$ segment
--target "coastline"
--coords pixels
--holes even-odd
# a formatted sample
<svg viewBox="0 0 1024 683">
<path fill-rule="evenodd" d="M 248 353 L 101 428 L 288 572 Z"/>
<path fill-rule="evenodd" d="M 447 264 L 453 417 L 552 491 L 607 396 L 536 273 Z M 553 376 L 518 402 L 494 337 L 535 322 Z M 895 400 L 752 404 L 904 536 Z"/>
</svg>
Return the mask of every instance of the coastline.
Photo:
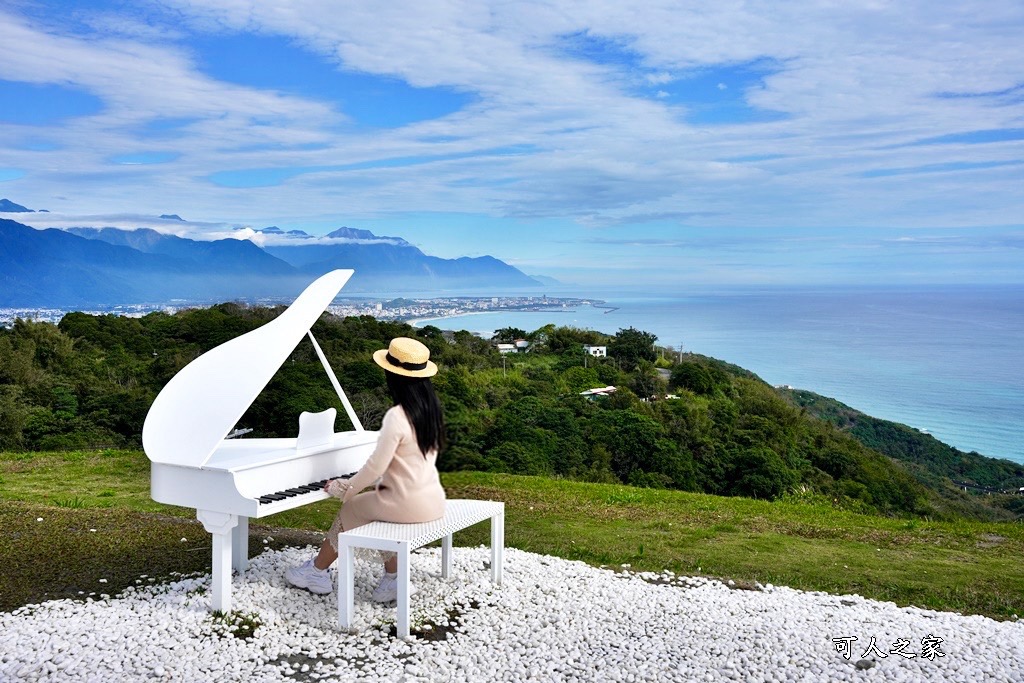
<svg viewBox="0 0 1024 683">
<path fill-rule="evenodd" d="M 488 339 L 495 329 L 512 326 L 530 332 L 549 323 L 612 334 L 630 326 L 658 335 L 657 345 L 713 357 L 747 369 L 771 385 L 789 385 L 829 397 L 876 418 L 914 427 L 959 450 L 1024 463 L 1024 434 L 1018 416 L 1024 413 L 1024 355 L 1018 342 L 1024 332 L 1024 311 L 1014 290 L 882 290 L 853 288 L 840 291 L 733 292 L 680 296 L 578 298 L 587 303 L 571 309 L 546 309 L 550 316 L 536 316 L 536 311 L 499 309 L 415 318 L 415 327 L 431 324 L 447 329 L 464 329 Z M 977 329 L 989 330 L 989 334 L 979 337 Z"/>
<path fill-rule="evenodd" d="M 495 315 L 526 313 L 551 313 L 556 314 L 577 313 L 577 309 L 556 308 L 551 306 L 532 308 L 527 307 L 519 308 L 498 308 L 474 311 L 462 311 L 444 315 L 403 319 L 403 321 L 416 328 L 433 323 L 456 318 Z M 610 313 L 619 307 L 608 307 Z M 589 305 L 598 308 L 593 303 Z"/>
<path fill-rule="evenodd" d="M 492 311 L 473 311 L 475 312 L 457 313 L 433 317 L 411 318 L 403 321 L 415 328 L 419 328 L 428 324 L 441 321 L 452 318 L 466 316 L 477 316 L 486 314 Z"/>
</svg>

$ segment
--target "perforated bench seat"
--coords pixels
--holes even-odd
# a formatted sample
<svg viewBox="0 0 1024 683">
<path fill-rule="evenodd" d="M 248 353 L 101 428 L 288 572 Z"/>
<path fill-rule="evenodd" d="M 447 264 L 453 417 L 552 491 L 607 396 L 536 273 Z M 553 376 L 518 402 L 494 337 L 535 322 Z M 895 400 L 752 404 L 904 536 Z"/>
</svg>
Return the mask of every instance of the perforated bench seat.
<svg viewBox="0 0 1024 683">
<path fill-rule="evenodd" d="M 437 540 L 442 540 L 442 577 L 449 578 L 452 565 L 452 533 L 489 519 L 491 523 L 491 579 L 496 584 L 501 584 L 504 541 L 504 503 L 500 502 L 462 499 L 447 500 L 445 515 L 440 519 L 426 523 L 406 524 L 375 521 L 363 526 L 338 534 L 338 580 L 339 620 L 342 628 L 350 628 L 354 609 L 353 567 L 353 549 L 358 547 L 395 552 L 397 556 L 397 635 L 401 638 L 408 637 L 410 631 L 409 618 L 409 564 L 411 551 Z"/>
</svg>

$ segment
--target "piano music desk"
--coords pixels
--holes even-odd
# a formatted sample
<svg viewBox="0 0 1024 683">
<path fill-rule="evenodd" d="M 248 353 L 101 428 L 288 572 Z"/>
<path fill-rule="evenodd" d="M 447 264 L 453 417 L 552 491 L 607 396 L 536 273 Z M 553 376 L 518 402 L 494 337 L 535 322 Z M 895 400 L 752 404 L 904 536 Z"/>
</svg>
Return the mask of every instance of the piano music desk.
<svg viewBox="0 0 1024 683">
<path fill-rule="evenodd" d="M 338 534 L 338 589 L 339 619 L 341 627 L 346 629 L 351 626 L 353 611 L 353 549 L 358 547 L 395 552 L 397 556 L 398 587 L 397 594 L 397 636 L 405 639 L 410 633 L 409 612 L 409 565 L 411 551 L 437 540 L 442 540 L 442 578 L 449 578 L 452 566 L 452 533 L 489 519 L 491 524 L 491 580 L 500 586 L 502 577 L 504 539 L 504 502 L 457 499 L 446 501 L 445 517 L 431 522 L 407 524 L 378 521 Z"/>
</svg>

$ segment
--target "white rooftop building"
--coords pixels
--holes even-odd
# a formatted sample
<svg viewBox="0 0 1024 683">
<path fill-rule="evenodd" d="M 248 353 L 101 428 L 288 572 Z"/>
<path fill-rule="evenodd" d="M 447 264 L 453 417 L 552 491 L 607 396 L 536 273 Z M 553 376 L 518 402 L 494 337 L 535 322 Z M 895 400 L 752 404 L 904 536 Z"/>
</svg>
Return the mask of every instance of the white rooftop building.
<svg viewBox="0 0 1024 683">
<path fill-rule="evenodd" d="M 590 389 L 580 392 L 581 396 L 592 399 L 603 396 L 607 396 L 613 393 L 617 390 L 615 386 L 606 386 L 606 387 Z"/>
</svg>

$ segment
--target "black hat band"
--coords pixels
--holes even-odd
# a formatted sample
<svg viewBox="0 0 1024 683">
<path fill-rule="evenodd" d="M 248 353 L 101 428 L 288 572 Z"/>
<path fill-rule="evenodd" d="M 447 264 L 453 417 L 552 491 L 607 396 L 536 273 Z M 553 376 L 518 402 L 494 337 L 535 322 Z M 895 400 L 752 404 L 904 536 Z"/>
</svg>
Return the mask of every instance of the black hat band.
<svg viewBox="0 0 1024 683">
<path fill-rule="evenodd" d="M 404 362 L 398 360 L 388 352 L 385 357 L 389 363 L 393 365 L 407 370 L 414 371 L 423 370 L 427 368 L 427 362 L 418 363 Z"/>
</svg>

